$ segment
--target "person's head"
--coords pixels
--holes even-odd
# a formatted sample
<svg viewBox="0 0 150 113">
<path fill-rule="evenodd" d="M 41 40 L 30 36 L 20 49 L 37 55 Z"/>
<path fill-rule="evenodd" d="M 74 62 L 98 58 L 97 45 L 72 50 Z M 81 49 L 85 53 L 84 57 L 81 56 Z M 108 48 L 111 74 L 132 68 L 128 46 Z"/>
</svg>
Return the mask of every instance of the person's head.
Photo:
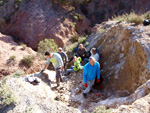
<svg viewBox="0 0 150 113">
<path fill-rule="evenodd" d="M 92 48 L 92 52 L 95 56 L 96 52 L 96 48 Z"/>
<path fill-rule="evenodd" d="M 46 57 L 48 58 L 52 58 L 52 54 L 50 52 L 46 51 L 45 54 Z"/>
<path fill-rule="evenodd" d="M 74 63 L 76 61 L 77 57 L 75 55 L 73 58 Z"/>
<path fill-rule="evenodd" d="M 90 57 L 89 60 L 90 64 L 93 66 L 95 63 L 95 58 L 94 57 Z"/>
<path fill-rule="evenodd" d="M 83 48 L 83 44 L 79 44 L 79 48 L 82 49 Z"/>
<path fill-rule="evenodd" d="M 62 48 L 60 46 L 59 48 L 59 53 L 63 52 L 62 51 Z"/>
</svg>

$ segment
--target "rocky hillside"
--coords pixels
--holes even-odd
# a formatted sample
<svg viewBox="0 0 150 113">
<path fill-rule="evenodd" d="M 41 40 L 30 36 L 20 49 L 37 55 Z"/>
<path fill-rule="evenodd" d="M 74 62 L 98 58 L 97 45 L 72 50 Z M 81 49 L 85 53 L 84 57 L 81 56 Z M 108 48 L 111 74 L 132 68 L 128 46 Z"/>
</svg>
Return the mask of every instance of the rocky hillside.
<svg viewBox="0 0 150 113">
<path fill-rule="evenodd" d="M 19 45 L 15 42 L 14 42 L 12 37 L 5 35 L 4 35 L 0 33 L 0 77 L 1 77 L 12 74 L 13 73 L 17 71 L 24 71 L 26 73 L 33 73 L 38 71 L 42 69 L 43 64 L 43 60 L 41 58 L 40 61 L 38 56 L 37 58 L 37 53 L 30 48 L 23 44 Z M 22 61 L 23 59 L 27 61 Z"/>
<path fill-rule="evenodd" d="M 81 3 L 76 2 L 76 4 L 69 4 L 67 0 L 63 1 L 64 0 L 32 0 L 34 1 L 28 0 L 1 0 L 0 7 L 0 32 L 12 36 L 17 40 L 15 41 L 21 41 L 26 44 L 30 47 L 36 50 L 39 42 L 40 41 L 46 38 L 51 38 L 55 40 L 56 44 L 57 44 L 62 47 L 68 43 L 66 42 L 78 34 L 81 35 L 86 35 L 90 33 L 91 26 L 95 25 L 96 23 L 100 23 L 107 20 L 113 16 L 114 15 L 120 15 L 124 13 L 131 13 L 129 12 L 134 11 L 138 14 L 142 14 L 148 11 L 149 11 L 149 6 L 150 4 L 148 0 L 137 0 L 139 1 L 134 0 L 130 1 L 118 0 L 111 0 L 107 1 L 103 0 L 83 0 L 85 1 Z M 71 0 L 69 1 L 73 1 L 75 0 Z M 67 3 L 65 4 L 62 3 Z"/>
</svg>

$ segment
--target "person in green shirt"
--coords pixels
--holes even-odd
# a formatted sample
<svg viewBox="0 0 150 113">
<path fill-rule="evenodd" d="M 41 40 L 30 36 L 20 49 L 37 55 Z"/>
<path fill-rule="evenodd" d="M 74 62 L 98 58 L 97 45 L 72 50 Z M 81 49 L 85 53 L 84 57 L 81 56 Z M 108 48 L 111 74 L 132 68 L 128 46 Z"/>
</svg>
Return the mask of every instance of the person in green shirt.
<svg viewBox="0 0 150 113">
<path fill-rule="evenodd" d="M 75 65 L 70 67 L 72 68 L 66 70 L 66 71 L 65 75 L 69 75 L 69 73 L 74 72 L 76 72 L 80 70 L 81 68 L 81 63 L 80 65 L 81 59 L 81 57 L 78 57 L 78 59 L 75 55 L 73 58 L 74 64 Z"/>
</svg>

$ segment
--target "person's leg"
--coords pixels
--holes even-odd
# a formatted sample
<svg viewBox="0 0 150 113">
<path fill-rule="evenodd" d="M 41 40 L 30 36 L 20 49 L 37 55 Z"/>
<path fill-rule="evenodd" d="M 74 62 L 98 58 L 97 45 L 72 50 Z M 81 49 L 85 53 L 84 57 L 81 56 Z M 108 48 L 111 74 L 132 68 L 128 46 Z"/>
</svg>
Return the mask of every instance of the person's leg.
<svg viewBox="0 0 150 113">
<path fill-rule="evenodd" d="M 84 58 L 83 63 L 84 61 L 84 64 L 88 63 L 89 59 L 88 58 Z"/>
<path fill-rule="evenodd" d="M 60 82 L 63 82 L 62 75 L 62 69 L 60 67 L 59 72 L 60 72 L 60 76 L 59 79 L 60 77 Z"/>
<path fill-rule="evenodd" d="M 96 80 L 89 80 L 91 81 L 87 81 L 87 88 L 82 92 L 85 94 L 90 92 L 92 88 L 93 84 L 94 86 L 94 81 Z"/>
<path fill-rule="evenodd" d="M 72 69 L 67 69 L 66 74 L 67 75 L 71 72 L 76 72 Z"/>
<path fill-rule="evenodd" d="M 74 54 L 69 60 L 70 63 L 73 59 L 74 56 Z"/>
<path fill-rule="evenodd" d="M 58 83 L 60 83 L 61 75 L 61 69 L 59 68 L 57 69 L 56 70 L 56 80 L 57 86 L 61 85 Z"/>
</svg>

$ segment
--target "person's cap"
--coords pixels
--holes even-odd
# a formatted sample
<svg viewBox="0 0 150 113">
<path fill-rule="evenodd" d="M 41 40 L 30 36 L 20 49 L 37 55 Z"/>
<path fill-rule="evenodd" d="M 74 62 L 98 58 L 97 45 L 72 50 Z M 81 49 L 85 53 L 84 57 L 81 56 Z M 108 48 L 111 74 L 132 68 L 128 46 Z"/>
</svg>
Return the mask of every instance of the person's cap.
<svg viewBox="0 0 150 113">
<path fill-rule="evenodd" d="M 62 50 L 61 46 L 60 48 L 59 46 L 59 50 Z"/>
</svg>

